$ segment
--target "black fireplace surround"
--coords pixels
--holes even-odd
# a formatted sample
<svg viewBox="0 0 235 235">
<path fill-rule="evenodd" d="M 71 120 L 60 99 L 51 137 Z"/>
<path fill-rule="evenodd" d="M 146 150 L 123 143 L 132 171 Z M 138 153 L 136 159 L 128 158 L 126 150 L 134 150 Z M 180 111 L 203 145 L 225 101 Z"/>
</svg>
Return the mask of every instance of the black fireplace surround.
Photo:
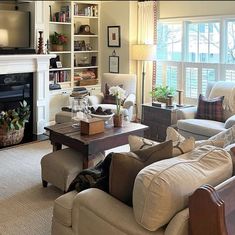
<svg viewBox="0 0 235 235">
<path fill-rule="evenodd" d="M 30 116 L 29 121 L 30 122 L 26 123 L 24 137 L 22 142 L 28 142 L 32 141 L 34 137 L 33 136 L 33 73 L 19 73 L 15 74 L 8 74 L 0 75 L 0 111 L 5 111 L 11 109 L 13 109 L 19 107 L 19 102 L 25 100 L 30 106 Z"/>
</svg>

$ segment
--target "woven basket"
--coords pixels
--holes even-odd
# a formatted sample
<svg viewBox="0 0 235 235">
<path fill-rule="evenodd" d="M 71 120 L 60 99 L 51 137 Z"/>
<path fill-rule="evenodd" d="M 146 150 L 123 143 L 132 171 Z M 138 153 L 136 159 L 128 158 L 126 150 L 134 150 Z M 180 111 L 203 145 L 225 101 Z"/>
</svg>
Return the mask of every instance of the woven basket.
<svg viewBox="0 0 235 235">
<path fill-rule="evenodd" d="M 23 127 L 18 130 L 13 130 L 7 131 L 7 129 L 5 128 L 0 128 L 0 147 L 13 145 L 16 144 L 20 143 L 22 141 L 24 134 L 24 127 Z"/>
</svg>

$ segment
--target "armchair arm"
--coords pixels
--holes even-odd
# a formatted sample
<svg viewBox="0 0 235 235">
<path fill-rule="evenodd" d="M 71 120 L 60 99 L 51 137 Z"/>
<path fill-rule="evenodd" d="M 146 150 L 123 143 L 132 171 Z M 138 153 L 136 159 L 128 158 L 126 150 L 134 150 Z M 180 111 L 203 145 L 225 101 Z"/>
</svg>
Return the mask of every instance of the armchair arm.
<svg viewBox="0 0 235 235">
<path fill-rule="evenodd" d="M 128 96 L 125 100 L 123 106 L 124 108 L 128 109 L 132 106 L 134 106 L 136 99 L 136 98 L 135 94 L 132 94 L 128 95 Z"/>
<path fill-rule="evenodd" d="M 187 107 L 189 108 L 185 108 L 177 110 L 177 116 L 178 120 L 181 119 L 194 119 L 196 115 L 197 109 L 197 107 Z"/>
<path fill-rule="evenodd" d="M 225 121 L 225 128 L 228 129 L 232 127 L 234 124 L 235 126 L 235 115 L 234 115 L 230 117 Z"/>
<path fill-rule="evenodd" d="M 120 201 L 116 199 L 110 195 L 98 189 L 93 188 L 80 192 L 75 198 L 73 203 L 72 214 L 72 227 L 75 234 L 97 234 L 97 230 L 101 234 L 122 234 L 137 235 L 148 234 L 148 231 L 139 225 L 135 220 L 133 212 L 133 208 L 129 207 Z M 159 234 L 157 230 L 156 233 L 151 231 L 151 234 Z"/>
<path fill-rule="evenodd" d="M 88 105 L 90 106 L 97 105 L 102 103 L 104 97 L 102 93 L 101 94 L 88 96 Z"/>
</svg>

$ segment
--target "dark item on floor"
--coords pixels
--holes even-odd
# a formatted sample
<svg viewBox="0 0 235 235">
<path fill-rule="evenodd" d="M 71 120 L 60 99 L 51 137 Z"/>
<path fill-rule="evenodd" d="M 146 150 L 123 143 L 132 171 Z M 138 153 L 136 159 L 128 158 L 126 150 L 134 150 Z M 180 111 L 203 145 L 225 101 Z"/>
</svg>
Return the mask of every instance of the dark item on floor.
<svg viewBox="0 0 235 235">
<path fill-rule="evenodd" d="M 110 191 L 109 190 L 109 169 L 111 162 L 112 157 L 112 153 L 109 153 L 105 159 L 101 161 L 95 166 L 81 171 L 73 181 L 70 185 L 68 191 L 76 190 L 79 192 L 85 190 L 89 188 L 98 188 L 106 192 Z"/>
</svg>

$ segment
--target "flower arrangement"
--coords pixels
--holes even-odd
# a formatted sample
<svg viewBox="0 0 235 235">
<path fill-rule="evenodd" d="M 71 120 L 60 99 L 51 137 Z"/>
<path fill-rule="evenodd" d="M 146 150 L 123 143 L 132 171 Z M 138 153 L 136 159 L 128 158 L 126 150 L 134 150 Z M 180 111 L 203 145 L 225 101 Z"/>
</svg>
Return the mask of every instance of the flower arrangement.
<svg viewBox="0 0 235 235">
<path fill-rule="evenodd" d="M 18 107 L 18 108 L 6 111 L 2 111 L 0 114 L 0 129 L 6 129 L 6 131 L 14 130 L 18 130 L 24 127 L 25 123 L 28 122 L 30 115 L 30 106 L 26 104 L 28 103 L 26 101 L 20 102 L 20 107 Z"/>
<path fill-rule="evenodd" d="M 54 34 L 50 36 L 51 45 L 52 44 L 61 45 L 65 45 L 67 43 L 68 39 L 66 35 L 55 32 L 54 33 Z"/>
<path fill-rule="evenodd" d="M 117 107 L 116 111 L 116 115 L 120 116 L 120 112 L 121 106 L 122 101 L 126 98 L 126 94 L 125 96 L 126 91 L 120 87 L 118 86 L 112 86 L 111 88 L 110 86 L 109 93 L 109 94 L 115 96 L 116 102 L 116 107 Z"/>
</svg>

